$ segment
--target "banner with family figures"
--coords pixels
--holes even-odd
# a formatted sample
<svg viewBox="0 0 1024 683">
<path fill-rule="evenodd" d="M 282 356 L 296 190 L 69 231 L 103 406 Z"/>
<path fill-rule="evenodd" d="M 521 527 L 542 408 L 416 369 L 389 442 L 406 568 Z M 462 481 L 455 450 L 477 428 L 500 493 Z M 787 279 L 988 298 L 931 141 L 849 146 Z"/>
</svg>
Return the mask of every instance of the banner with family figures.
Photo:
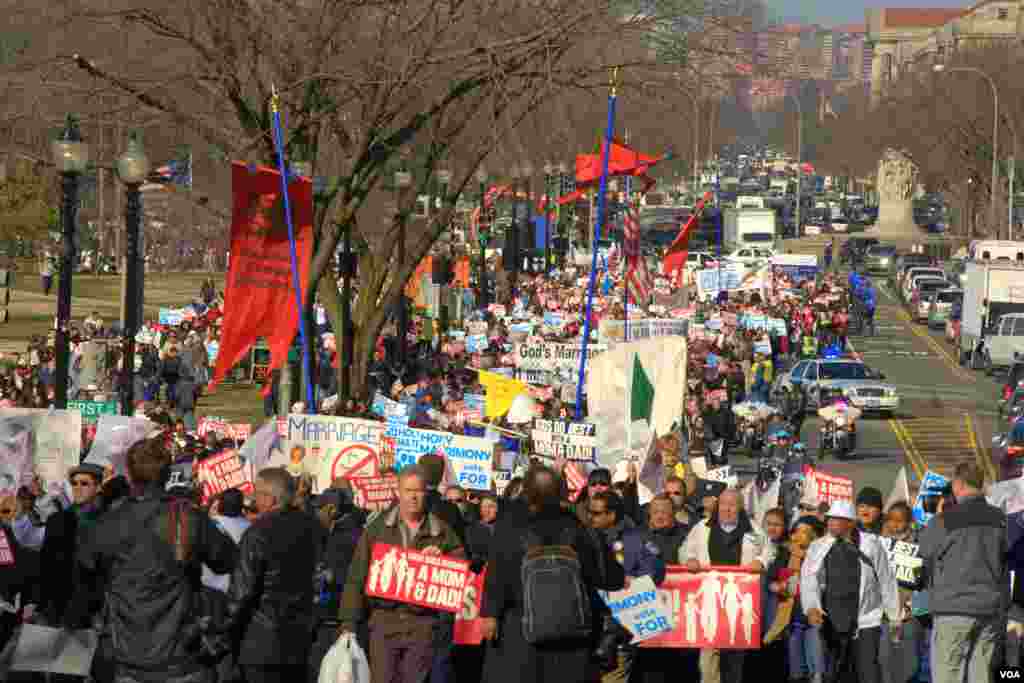
<svg viewBox="0 0 1024 683">
<path fill-rule="evenodd" d="M 692 572 L 681 566 L 669 565 L 665 580 L 659 588 L 658 595 L 663 606 L 672 616 L 672 629 L 666 633 L 642 642 L 642 647 L 655 647 L 733 649 L 759 649 L 761 644 L 761 576 L 736 567 L 717 566 L 707 570 Z"/>
<path fill-rule="evenodd" d="M 453 613 L 457 613 L 461 610 L 464 592 L 473 575 L 467 561 L 440 555 L 427 555 L 421 552 L 387 544 L 375 543 L 372 548 L 370 565 L 365 585 L 365 595 Z"/>
<path fill-rule="evenodd" d="M 0 409 L 0 492 L 31 483 L 34 475 L 40 476 L 46 493 L 58 495 L 64 490 L 68 471 L 80 463 L 82 415 L 76 410 L 53 410 L 18 408 Z"/>
</svg>

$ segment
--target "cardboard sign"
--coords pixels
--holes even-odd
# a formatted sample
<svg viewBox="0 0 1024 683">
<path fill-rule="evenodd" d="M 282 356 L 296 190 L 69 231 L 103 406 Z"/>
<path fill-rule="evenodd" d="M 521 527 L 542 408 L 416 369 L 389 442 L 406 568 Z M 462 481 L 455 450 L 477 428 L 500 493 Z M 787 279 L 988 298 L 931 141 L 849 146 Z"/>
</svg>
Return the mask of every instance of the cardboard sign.
<svg viewBox="0 0 1024 683">
<path fill-rule="evenodd" d="M 355 504 L 362 509 L 372 511 L 380 511 L 389 508 L 397 499 L 398 485 L 397 478 L 393 474 L 373 477 L 353 477 L 348 479 L 352 486 L 354 494 Z"/>
<path fill-rule="evenodd" d="M 690 572 L 684 567 L 672 565 L 667 567 L 666 578 L 658 592 L 660 601 L 671 616 L 672 630 L 643 642 L 641 647 L 652 647 L 734 649 L 759 649 L 761 642 L 761 576 L 732 567 L 714 567 L 708 571 Z"/>
<path fill-rule="evenodd" d="M 366 595 L 453 613 L 461 611 L 463 594 L 472 577 L 468 561 L 442 556 L 432 556 L 397 546 L 377 543 L 372 546 L 370 566 L 365 586 Z"/>
<path fill-rule="evenodd" d="M 85 401 L 75 400 L 73 401 L 68 401 L 68 410 L 76 410 L 82 415 L 82 424 L 96 424 L 101 415 L 120 415 L 120 409 L 117 400 L 105 401 Z"/>
<path fill-rule="evenodd" d="M 597 451 L 596 424 L 566 420 L 547 420 L 538 418 L 534 420 L 531 435 L 534 451 L 538 454 L 553 458 L 563 457 L 569 460 L 585 462 L 592 462 L 596 460 Z"/>
<path fill-rule="evenodd" d="M 667 336 L 687 336 L 689 328 L 689 319 L 676 319 L 650 318 L 648 319 L 626 320 L 600 320 L 599 331 L 600 338 L 603 343 L 620 343 Z"/>
<path fill-rule="evenodd" d="M 633 635 L 632 643 L 639 643 L 672 631 L 673 627 L 670 614 L 665 604 L 659 599 L 658 592 L 650 576 L 645 575 L 638 578 L 633 578 L 629 587 L 620 591 L 600 593 L 614 618 Z"/>
<path fill-rule="evenodd" d="M 412 428 L 389 421 L 387 436 L 395 440 L 396 448 L 396 467 L 400 469 L 416 462 L 423 455 L 430 453 L 441 453 L 451 465 L 455 481 L 462 487 L 477 490 L 490 491 L 493 465 L 493 442 L 482 438 L 463 436 L 438 431 Z"/>
<path fill-rule="evenodd" d="M 923 561 L 919 554 L 919 544 L 901 541 L 885 537 L 879 537 L 888 554 L 891 566 L 898 582 L 902 587 L 912 589 L 917 587 L 923 565 Z"/>
<path fill-rule="evenodd" d="M 279 463 L 272 460 L 270 464 L 300 467 L 307 473 L 315 473 L 316 478 L 314 491 L 318 493 L 331 485 L 332 481 L 340 477 L 373 477 L 378 475 L 386 425 L 380 422 L 353 418 L 329 416 L 292 414 L 288 416 L 286 425 L 285 462 Z"/>
<path fill-rule="evenodd" d="M 235 450 L 225 450 L 198 463 L 195 467 L 196 476 L 201 488 L 201 498 L 202 504 L 206 504 L 211 498 L 224 491 L 231 488 L 236 488 L 245 493 L 251 494 L 254 490 L 249 468 L 243 466 Z"/>
<path fill-rule="evenodd" d="M 480 613 L 486 577 L 486 569 L 479 574 L 472 574 L 463 594 L 461 609 L 455 615 L 453 637 L 455 645 L 479 645 L 483 642 L 482 626 L 480 618 Z"/>
<path fill-rule="evenodd" d="M 814 481 L 817 487 L 818 502 L 826 502 L 830 504 L 836 501 L 847 501 L 852 503 L 854 499 L 854 492 L 852 478 L 832 474 L 806 465 L 804 471 L 805 479 Z"/>
<path fill-rule="evenodd" d="M 707 470 L 702 478 L 706 480 L 721 482 L 731 487 L 738 487 L 738 475 L 732 473 L 731 466 L 723 466 Z"/>
</svg>

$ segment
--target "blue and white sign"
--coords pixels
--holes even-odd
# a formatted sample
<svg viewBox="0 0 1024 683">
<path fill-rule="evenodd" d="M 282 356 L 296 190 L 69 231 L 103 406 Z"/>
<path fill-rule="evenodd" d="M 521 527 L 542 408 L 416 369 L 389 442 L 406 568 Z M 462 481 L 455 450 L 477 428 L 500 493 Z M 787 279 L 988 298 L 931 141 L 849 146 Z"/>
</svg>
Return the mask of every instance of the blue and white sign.
<svg viewBox="0 0 1024 683">
<path fill-rule="evenodd" d="M 451 469 L 450 475 L 458 485 L 468 489 L 487 491 L 491 489 L 493 470 L 493 441 L 482 438 L 456 435 L 437 431 L 411 428 L 395 419 L 389 418 L 386 436 L 393 438 L 395 445 L 395 466 L 398 471 L 416 462 L 423 455 L 434 453 L 442 455 Z"/>
<path fill-rule="evenodd" d="M 466 337 L 466 353 L 477 353 L 485 351 L 490 344 L 486 335 L 470 335 Z"/>
<path fill-rule="evenodd" d="M 632 579 L 629 588 L 613 592 L 601 592 L 602 598 L 608 606 L 614 618 L 633 635 L 632 643 L 639 643 L 673 630 L 672 616 L 663 604 L 659 601 L 658 592 L 650 576 L 644 576 Z"/>
<path fill-rule="evenodd" d="M 159 315 L 158 320 L 160 325 L 175 326 L 179 325 L 185 320 L 185 313 L 183 309 L 173 309 L 161 308 L 159 311 Z"/>
<path fill-rule="evenodd" d="M 948 485 L 949 481 L 945 476 L 931 471 L 927 471 L 922 479 L 919 491 L 912 510 L 915 521 L 922 525 L 926 525 L 934 515 L 926 510 L 924 503 L 925 498 L 939 496 L 943 488 Z"/>
</svg>

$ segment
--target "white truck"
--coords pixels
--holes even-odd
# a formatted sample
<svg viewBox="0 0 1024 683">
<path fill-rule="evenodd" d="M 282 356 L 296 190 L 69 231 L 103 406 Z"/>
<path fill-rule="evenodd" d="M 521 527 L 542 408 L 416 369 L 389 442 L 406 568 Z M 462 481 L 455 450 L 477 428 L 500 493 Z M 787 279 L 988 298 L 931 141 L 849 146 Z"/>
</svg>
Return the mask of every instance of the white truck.
<svg viewBox="0 0 1024 683">
<path fill-rule="evenodd" d="M 753 247 L 774 248 L 778 233 L 776 212 L 772 209 L 739 208 L 735 209 L 725 209 L 723 213 L 723 240 L 726 251 L 731 251 L 745 247 Z"/>
<path fill-rule="evenodd" d="M 1008 367 L 1013 364 L 1015 352 L 1024 352 L 1024 266 L 1011 261 L 971 261 L 965 263 L 964 294 L 962 306 L 959 351 L 960 363 L 978 369 Z"/>
<path fill-rule="evenodd" d="M 748 209 L 750 208 L 764 209 L 765 205 L 764 198 L 759 196 L 745 195 L 739 195 L 736 200 L 736 209 Z"/>
</svg>

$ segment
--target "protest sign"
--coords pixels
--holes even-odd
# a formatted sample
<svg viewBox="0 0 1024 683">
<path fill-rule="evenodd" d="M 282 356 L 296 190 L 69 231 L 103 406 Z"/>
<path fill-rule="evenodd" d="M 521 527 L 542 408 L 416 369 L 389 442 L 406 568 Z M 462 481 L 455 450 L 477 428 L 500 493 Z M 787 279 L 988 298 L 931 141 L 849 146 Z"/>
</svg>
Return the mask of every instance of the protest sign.
<svg viewBox="0 0 1024 683">
<path fill-rule="evenodd" d="M 583 354 L 582 345 L 567 344 L 532 340 L 527 342 L 516 344 L 514 351 L 514 364 L 517 369 L 542 370 L 553 371 L 560 369 L 578 369 Z M 587 352 L 588 362 L 607 350 L 607 346 L 599 344 L 589 344 Z"/>
<path fill-rule="evenodd" d="M 486 351 L 489 345 L 489 341 L 486 334 L 481 334 L 477 335 L 471 335 L 466 338 L 465 347 L 467 353 L 477 353 Z"/>
<path fill-rule="evenodd" d="M 170 466 L 170 475 L 165 485 L 165 490 L 169 491 L 175 488 L 186 488 L 191 489 L 193 482 L 192 471 L 193 467 L 191 462 L 183 462 L 174 464 Z"/>
<path fill-rule="evenodd" d="M 202 504 L 206 504 L 210 499 L 228 489 L 235 488 L 247 493 L 252 493 L 254 489 L 250 469 L 242 464 L 237 452 L 231 448 L 204 459 L 195 465 L 195 478 L 200 486 Z"/>
<path fill-rule="evenodd" d="M 314 476 L 314 491 L 318 493 L 330 486 L 332 481 L 340 477 L 373 477 L 378 475 L 383 454 L 383 439 L 387 426 L 381 422 L 344 417 L 290 414 L 287 419 L 285 443 L 286 454 L 275 454 L 269 464 L 273 466 L 286 466 L 293 474 L 306 473 Z"/>
<path fill-rule="evenodd" d="M 478 574 L 472 574 L 464 590 L 461 608 L 457 611 L 455 616 L 453 636 L 455 645 L 480 645 L 483 640 L 482 624 L 480 618 L 480 613 L 486 577 L 486 570 Z"/>
<path fill-rule="evenodd" d="M 80 463 L 81 455 L 81 435 L 82 415 L 76 410 L 52 410 L 16 408 L 0 409 L 0 490 L 7 487 L 6 480 L 12 480 L 19 485 L 32 483 L 33 471 L 43 480 L 45 493 L 60 495 L 64 490 L 68 471 Z"/>
<path fill-rule="evenodd" d="M 84 401 L 74 400 L 68 402 L 68 410 L 76 410 L 82 415 L 82 424 L 96 424 L 101 415 L 116 415 L 120 414 L 120 408 L 117 400 L 103 401 Z"/>
<path fill-rule="evenodd" d="M 687 336 L 689 327 L 689 319 L 659 318 L 644 319 L 616 320 L 605 319 L 601 320 L 599 326 L 599 332 L 602 343 L 628 342 L 656 337 L 674 336 L 683 337 Z"/>
<path fill-rule="evenodd" d="M 660 601 L 671 616 L 672 630 L 643 642 L 642 647 L 738 649 L 759 649 L 761 642 L 761 576 L 736 567 L 719 566 L 697 572 L 690 572 L 683 566 L 669 565 L 667 569 L 666 577 L 658 591 Z"/>
<path fill-rule="evenodd" d="M 739 263 L 727 263 L 718 268 L 700 270 L 695 272 L 698 294 L 699 298 L 715 298 L 721 290 L 734 290 L 739 288 L 746 269 L 744 265 Z"/>
<path fill-rule="evenodd" d="M 469 335 L 477 335 L 486 336 L 488 332 L 488 326 L 486 322 L 480 321 L 474 321 L 466 324 L 466 328 Z"/>
<path fill-rule="evenodd" d="M 467 561 L 444 556 L 432 556 L 413 550 L 387 544 L 375 543 L 372 547 L 370 564 L 364 588 L 366 595 L 453 613 L 461 611 L 464 589 L 473 577 Z"/>
<path fill-rule="evenodd" d="M 852 478 L 836 475 L 817 469 L 807 464 L 804 468 L 805 481 L 813 483 L 816 488 L 817 498 L 819 502 L 831 503 L 837 501 L 853 502 L 854 498 Z"/>
<path fill-rule="evenodd" d="M 360 508 L 371 511 L 380 511 L 386 509 L 397 500 L 397 492 L 398 488 L 397 477 L 393 475 L 379 475 L 374 477 L 353 477 L 348 479 L 352 486 L 354 494 L 355 504 Z"/>
<path fill-rule="evenodd" d="M 13 565 L 15 561 L 11 547 L 6 533 L 0 533 L 0 566 L 8 566 Z"/>
<path fill-rule="evenodd" d="M 929 470 L 922 477 L 918 494 L 912 509 L 914 520 L 922 526 L 927 525 L 934 515 L 935 505 L 933 504 L 938 498 L 944 488 L 949 484 L 949 480 L 944 476 Z"/>
<path fill-rule="evenodd" d="M 486 409 L 486 400 L 484 395 L 480 394 L 463 394 L 464 412 L 464 417 L 468 420 L 481 420 L 484 416 Z"/>
<path fill-rule="evenodd" d="M 489 491 L 491 486 L 493 451 L 493 442 L 483 438 L 464 436 L 439 431 L 411 428 L 407 426 L 389 422 L 387 436 L 395 441 L 395 467 L 399 470 L 416 462 L 423 454 L 436 453 L 443 455 L 450 464 L 455 482 L 464 488 Z"/>
<path fill-rule="evenodd" d="M 171 326 L 179 326 L 185 319 L 185 311 L 180 309 L 159 308 L 158 320 L 160 325 Z"/>
<path fill-rule="evenodd" d="M 389 398 L 378 392 L 374 396 L 371 406 L 371 412 L 381 417 L 398 416 L 407 414 L 407 410 L 405 405 Z"/>
<path fill-rule="evenodd" d="M 723 466 L 707 470 L 702 478 L 706 480 L 724 483 L 728 486 L 733 487 L 738 487 L 738 475 L 732 472 L 731 466 Z"/>
<path fill-rule="evenodd" d="M 659 599 L 658 592 L 650 576 L 645 575 L 638 578 L 633 578 L 628 588 L 613 592 L 600 592 L 602 598 L 618 623 L 627 629 L 633 636 L 632 643 L 639 643 L 672 631 L 671 615 L 666 604 Z"/>
<path fill-rule="evenodd" d="M 910 589 L 917 588 L 924 560 L 919 555 L 919 544 L 902 541 L 887 537 L 879 537 L 889 556 L 890 563 L 897 580 L 902 587 Z"/>
<path fill-rule="evenodd" d="M 243 441 L 248 439 L 251 434 L 251 424 L 245 423 L 228 423 L 220 418 L 210 417 L 202 417 L 197 424 L 197 432 L 200 437 L 204 436 L 208 433 L 212 432 L 223 438 L 228 438 L 238 441 Z"/>
<path fill-rule="evenodd" d="M 93 629 L 73 630 L 49 627 L 29 623 L 21 626 L 11 657 L 10 671 L 54 673 L 69 676 L 88 677 L 91 671 L 92 663 L 98 643 L 98 633 Z"/>
<path fill-rule="evenodd" d="M 157 426 L 145 417 L 109 415 L 101 415 L 97 424 L 97 430 L 93 443 L 85 460 L 86 464 L 93 464 L 103 467 L 112 467 L 116 475 L 126 474 L 125 457 L 130 447 L 146 438 Z"/>
<path fill-rule="evenodd" d="M 563 457 L 569 460 L 591 462 L 596 461 L 597 451 L 596 425 L 592 423 L 563 420 L 547 420 L 538 418 L 534 420 L 531 435 L 534 450 L 537 454 L 553 458 Z"/>
</svg>

